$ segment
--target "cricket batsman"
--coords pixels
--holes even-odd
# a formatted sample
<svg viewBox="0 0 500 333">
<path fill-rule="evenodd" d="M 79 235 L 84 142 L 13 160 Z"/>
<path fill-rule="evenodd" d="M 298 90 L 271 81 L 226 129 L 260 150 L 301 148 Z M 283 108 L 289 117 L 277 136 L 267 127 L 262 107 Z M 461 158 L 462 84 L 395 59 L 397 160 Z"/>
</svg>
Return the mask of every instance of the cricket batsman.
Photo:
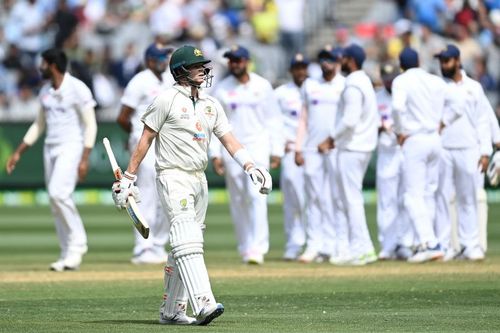
<svg viewBox="0 0 500 333">
<path fill-rule="evenodd" d="M 236 162 L 243 168 L 254 184 L 258 186 L 261 193 L 270 193 L 272 186 L 272 180 L 268 171 L 255 165 L 254 161 L 248 152 L 234 136 L 221 104 L 214 98 L 204 93 L 200 86 L 210 87 L 212 79 L 211 69 L 208 65 L 211 61 L 206 59 L 201 51 L 193 46 L 186 45 L 179 48 L 172 54 L 169 66 L 176 83 L 173 87 L 161 92 L 149 107 L 141 119 L 144 124 L 142 135 L 132 155 L 127 169 L 122 180 L 113 185 L 113 197 L 117 207 L 124 208 L 130 194 L 138 200 L 139 192 L 135 184 L 138 169 L 154 139 L 155 145 L 158 194 L 169 224 L 169 240 L 171 248 L 165 268 L 165 291 L 160 309 L 160 324 L 207 325 L 224 312 L 224 305 L 217 303 L 212 291 L 206 266 L 204 261 L 203 236 L 205 216 L 208 203 L 208 191 L 207 182 L 204 172 L 208 162 L 207 151 L 213 132 Z M 195 318 L 186 315 L 188 298 Z"/>
</svg>

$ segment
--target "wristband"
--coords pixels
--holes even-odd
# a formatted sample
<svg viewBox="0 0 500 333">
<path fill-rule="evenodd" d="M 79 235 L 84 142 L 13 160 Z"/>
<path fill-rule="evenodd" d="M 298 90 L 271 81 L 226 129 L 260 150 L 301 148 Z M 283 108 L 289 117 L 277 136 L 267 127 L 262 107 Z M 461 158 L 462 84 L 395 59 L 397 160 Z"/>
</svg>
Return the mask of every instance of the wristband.
<svg viewBox="0 0 500 333">
<path fill-rule="evenodd" d="M 233 155 L 233 159 L 244 169 L 244 166 L 248 163 L 255 165 L 255 163 L 252 158 L 248 152 L 245 148 L 241 148 Z"/>
</svg>

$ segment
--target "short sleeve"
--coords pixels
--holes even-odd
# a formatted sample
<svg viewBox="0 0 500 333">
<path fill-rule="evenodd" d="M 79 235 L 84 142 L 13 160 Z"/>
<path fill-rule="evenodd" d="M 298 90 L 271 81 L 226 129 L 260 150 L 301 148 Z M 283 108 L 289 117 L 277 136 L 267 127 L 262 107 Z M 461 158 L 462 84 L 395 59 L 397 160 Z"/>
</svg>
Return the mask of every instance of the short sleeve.
<svg viewBox="0 0 500 333">
<path fill-rule="evenodd" d="M 140 88 L 140 83 L 136 75 L 129 83 L 126 87 L 123 95 L 120 101 L 122 105 L 125 105 L 131 108 L 136 109 L 139 107 L 141 100 L 142 91 Z"/>
<path fill-rule="evenodd" d="M 82 82 L 80 81 L 76 81 L 76 89 L 78 97 L 77 106 L 82 110 L 95 107 L 97 104 L 92 94 L 90 89 Z"/>
<path fill-rule="evenodd" d="M 217 117 L 214 125 L 213 132 L 218 138 L 220 138 L 227 133 L 231 131 L 231 126 L 228 121 L 227 117 L 221 104 L 215 99 L 211 99 L 214 103 L 215 108 L 217 113 Z"/>
<path fill-rule="evenodd" d="M 163 125 L 166 121 L 170 110 L 170 106 L 171 102 L 164 95 L 160 95 L 154 99 L 152 103 L 148 106 L 146 111 L 144 115 L 142 116 L 141 121 L 146 125 L 158 133 Z"/>
</svg>

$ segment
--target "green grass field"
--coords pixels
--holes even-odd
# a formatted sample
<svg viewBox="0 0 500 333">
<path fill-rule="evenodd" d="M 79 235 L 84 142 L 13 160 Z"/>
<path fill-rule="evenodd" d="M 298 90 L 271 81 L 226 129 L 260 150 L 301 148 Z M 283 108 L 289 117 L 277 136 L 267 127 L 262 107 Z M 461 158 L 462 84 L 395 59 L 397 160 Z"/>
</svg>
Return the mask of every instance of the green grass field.
<svg viewBox="0 0 500 333">
<path fill-rule="evenodd" d="M 17 208 L 0 207 L 0 332 L 303 332 L 458 332 L 500 332 L 500 205 L 490 205 L 489 248 L 487 260 L 481 263 L 454 262 L 414 265 L 392 262 L 377 263 L 364 267 L 339 268 L 326 264 L 305 265 L 281 262 L 283 239 L 281 206 L 270 206 L 271 250 L 263 267 L 250 267 L 240 264 L 227 205 L 209 206 L 206 236 L 206 259 L 215 295 L 226 306 L 226 312 L 208 327 L 168 327 L 157 324 L 158 307 L 162 296 L 163 272 L 161 266 L 135 266 L 129 263 L 133 240 L 127 216 L 110 206 L 87 206 L 80 209 L 89 235 L 89 251 L 79 272 L 48 272 L 47 265 L 58 257 L 58 246 L 49 207 Z M 375 208 L 368 205 L 367 211 L 370 228 L 374 232 Z"/>
</svg>

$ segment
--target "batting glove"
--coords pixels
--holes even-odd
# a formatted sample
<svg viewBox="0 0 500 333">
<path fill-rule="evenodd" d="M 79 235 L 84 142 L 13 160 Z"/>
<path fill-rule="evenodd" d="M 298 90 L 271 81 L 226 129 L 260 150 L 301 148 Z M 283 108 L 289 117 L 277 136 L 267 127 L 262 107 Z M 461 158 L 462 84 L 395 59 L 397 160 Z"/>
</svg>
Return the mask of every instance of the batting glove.
<svg viewBox="0 0 500 333">
<path fill-rule="evenodd" d="M 136 202 L 140 202 L 140 193 L 138 187 L 134 183 L 138 177 L 134 175 L 126 172 L 125 172 L 121 180 L 114 183 L 112 187 L 112 195 L 115 205 L 119 209 L 125 209 L 129 196 L 132 196 Z"/>
<path fill-rule="evenodd" d="M 253 167 L 253 166 L 246 170 L 246 171 L 253 183 L 260 186 L 259 192 L 266 195 L 270 193 L 272 189 L 272 178 L 269 172 L 264 168 L 258 167 Z"/>
</svg>

